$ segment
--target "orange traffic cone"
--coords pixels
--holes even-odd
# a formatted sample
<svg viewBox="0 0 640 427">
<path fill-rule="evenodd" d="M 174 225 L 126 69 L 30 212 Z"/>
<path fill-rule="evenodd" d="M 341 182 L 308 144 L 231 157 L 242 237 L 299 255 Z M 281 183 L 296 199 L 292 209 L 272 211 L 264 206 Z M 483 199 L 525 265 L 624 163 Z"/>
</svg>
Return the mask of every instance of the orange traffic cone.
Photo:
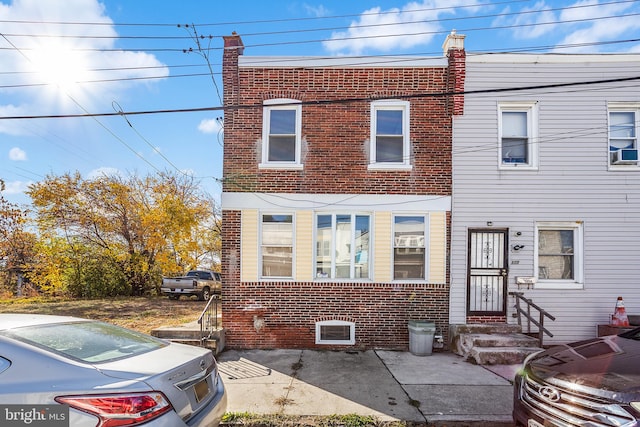
<svg viewBox="0 0 640 427">
<path fill-rule="evenodd" d="M 612 326 L 629 326 L 629 322 L 624 306 L 623 299 L 620 295 L 617 300 L 614 313 L 612 316 Z"/>
</svg>

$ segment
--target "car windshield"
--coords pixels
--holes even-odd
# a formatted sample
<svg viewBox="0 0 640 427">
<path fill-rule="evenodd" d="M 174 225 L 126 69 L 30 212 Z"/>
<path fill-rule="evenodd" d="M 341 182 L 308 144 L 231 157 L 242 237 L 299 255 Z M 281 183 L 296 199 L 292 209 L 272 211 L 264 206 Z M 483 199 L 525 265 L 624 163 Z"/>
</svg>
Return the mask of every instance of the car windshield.
<svg viewBox="0 0 640 427">
<path fill-rule="evenodd" d="M 87 321 L 33 326 L 13 329 L 3 333 L 7 336 L 58 353 L 70 358 L 92 363 L 101 363 L 129 357 L 166 346 L 165 342 L 156 338 L 110 324 L 99 322 Z"/>
</svg>

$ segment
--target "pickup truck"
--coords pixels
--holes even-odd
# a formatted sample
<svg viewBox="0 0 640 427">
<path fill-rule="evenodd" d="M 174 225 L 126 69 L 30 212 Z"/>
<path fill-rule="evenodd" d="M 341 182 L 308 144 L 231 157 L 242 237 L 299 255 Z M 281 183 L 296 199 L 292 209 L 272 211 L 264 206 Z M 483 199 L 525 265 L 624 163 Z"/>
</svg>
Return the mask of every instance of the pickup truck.
<svg viewBox="0 0 640 427">
<path fill-rule="evenodd" d="M 161 291 L 162 295 L 166 295 L 171 299 L 178 299 L 183 295 L 191 296 L 192 295 L 197 295 L 199 300 L 208 300 L 212 293 L 217 294 L 221 294 L 221 280 L 220 273 L 207 270 L 191 270 L 184 276 L 163 278 L 162 282 Z"/>
</svg>

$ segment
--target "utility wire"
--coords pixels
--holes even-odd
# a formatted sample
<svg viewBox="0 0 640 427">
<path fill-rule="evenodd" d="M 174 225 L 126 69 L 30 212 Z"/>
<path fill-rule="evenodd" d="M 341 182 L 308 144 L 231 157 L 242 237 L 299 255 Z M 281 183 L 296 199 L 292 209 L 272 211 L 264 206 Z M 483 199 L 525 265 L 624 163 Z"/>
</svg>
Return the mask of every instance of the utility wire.
<svg viewBox="0 0 640 427">
<path fill-rule="evenodd" d="M 399 94 L 388 96 L 357 97 L 308 101 L 302 101 L 299 105 L 320 105 L 343 104 L 358 102 L 367 102 L 391 99 L 416 99 L 462 95 L 466 96 L 480 94 L 514 92 L 583 86 L 636 81 L 640 80 L 640 76 L 597 80 L 546 84 L 517 87 L 484 89 L 467 91 L 460 91 L 425 93 L 403 95 Z M 129 115 L 139 115 L 173 113 L 187 113 L 208 111 L 237 110 L 263 108 L 262 103 L 256 104 L 247 104 L 194 108 L 138 111 L 103 113 L 70 114 L 50 115 L 6 116 L 0 116 L 0 120 L 44 119 L 63 118 L 100 117 L 116 116 L 124 114 Z M 271 104 L 274 106 L 291 104 Z"/>
</svg>

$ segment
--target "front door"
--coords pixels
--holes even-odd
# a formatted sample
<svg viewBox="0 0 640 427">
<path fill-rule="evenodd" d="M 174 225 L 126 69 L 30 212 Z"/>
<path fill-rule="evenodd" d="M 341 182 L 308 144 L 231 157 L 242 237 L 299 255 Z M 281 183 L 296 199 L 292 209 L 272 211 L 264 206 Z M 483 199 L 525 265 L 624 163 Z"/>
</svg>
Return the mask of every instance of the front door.
<svg viewBox="0 0 640 427">
<path fill-rule="evenodd" d="M 467 289 L 468 315 L 484 316 L 506 316 L 506 297 L 508 272 L 507 267 L 507 230 L 470 229 L 468 247 L 468 284 Z"/>
</svg>

